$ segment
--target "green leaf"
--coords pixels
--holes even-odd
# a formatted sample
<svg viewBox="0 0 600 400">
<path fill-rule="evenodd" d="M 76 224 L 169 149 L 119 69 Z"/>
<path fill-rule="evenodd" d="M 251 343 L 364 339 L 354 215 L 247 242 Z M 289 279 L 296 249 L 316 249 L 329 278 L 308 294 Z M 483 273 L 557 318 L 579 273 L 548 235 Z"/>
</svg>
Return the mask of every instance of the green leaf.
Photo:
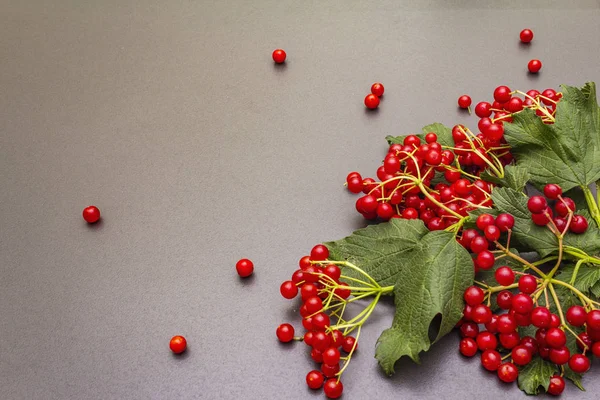
<svg viewBox="0 0 600 400">
<path fill-rule="evenodd" d="M 518 385 L 521 390 L 528 394 L 533 395 L 540 393 L 540 387 L 547 391 L 550 383 L 550 379 L 557 371 L 555 364 L 547 361 L 538 356 L 535 356 L 530 363 L 520 369 L 518 379 Z"/>
<path fill-rule="evenodd" d="M 577 387 L 582 391 L 586 391 L 582 384 L 582 375 L 577 373 L 573 372 L 570 368 L 566 367 L 564 373 L 564 377 L 568 379 Z"/>
<path fill-rule="evenodd" d="M 357 230 L 351 235 L 338 241 L 325 243 L 329 250 L 331 259 L 340 260 L 346 260 L 360 267 L 382 286 L 393 286 L 401 276 L 406 257 L 410 255 L 429 231 L 420 220 L 393 219 L 388 223 L 373 225 Z M 364 276 L 360 275 L 353 270 L 346 268 L 343 274 L 356 278 L 364 279 Z"/>
<path fill-rule="evenodd" d="M 581 89 L 563 85 L 563 97 L 558 103 L 555 124 L 544 124 L 534 111 L 527 109 L 513 116 L 514 123 L 505 124 L 505 138 L 511 146 L 511 151 L 520 166 L 528 170 L 531 175 L 531 181 L 539 190 L 547 183 L 560 184 L 565 191 L 577 186 L 585 187 L 600 178 L 600 115 L 594 83 L 588 83 Z"/>
<path fill-rule="evenodd" d="M 590 289 L 600 282 L 600 266 L 593 266 L 582 264 L 579 269 L 573 286 L 584 293 L 590 291 Z M 575 265 L 567 265 L 565 266 L 561 266 L 559 278 L 566 283 L 570 282 L 575 270 Z"/>
<path fill-rule="evenodd" d="M 480 178 L 488 182 L 494 183 L 503 187 L 507 187 L 513 189 L 517 191 L 523 191 L 526 184 L 530 179 L 530 175 L 527 169 L 523 167 L 516 165 L 510 165 L 504 168 L 504 178 L 498 178 L 497 176 L 489 174 L 490 173 L 486 170 L 482 172 Z"/>
<path fill-rule="evenodd" d="M 395 362 L 403 356 L 408 356 L 418 363 L 420 352 L 428 350 L 432 344 L 451 331 L 462 315 L 464 290 L 473 283 L 473 268 L 471 258 L 466 250 L 459 245 L 452 233 L 443 231 L 428 231 L 421 221 L 413 220 L 395 219 L 390 222 L 372 226 L 357 231 L 347 238 L 326 244 L 330 251 L 330 258 L 349 260 L 370 275 L 381 285 L 394 285 L 394 291 L 396 310 L 392 326 L 380 335 L 375 356 L 386 373 L 393 374 Z M 440 328 L 433 342 L 429 336 L 429 327 L 437 315 L 441 316 Z M 344 267 L 344 274 L 350 271 Z"/>
<path fill-rule="evenodd" d="M 443 146 L 447 146 L 454 147 L 454 142 L 452 136 L 452 129 L 447 127 L 440 123 L 433 123 L 422 128 L 422 134 L 416 134 L 423 142 L 426 134 L 431 132 L 435 133 L 438 137 L 438 142 Z M 390 145 L 395 144 L 402 144 L 406 135 L 401 136 L 387 136 L 386 139 Z"/>
<path fill-rule="evenodd" d="M 495 208 L 500 212 L 504 212 L 512 214 L 515 219 L 515 225 L 513 229 L 513 236 L 515 240 L 521 246 L 518 246 L 521 251 L 531 250 L 536 251 L 542 258 L 558 250 L 558 241 L 555 235 L 546 227 L 541 227 L 534 224 L 531 220 L 531 214 L 527 208 L 527 197 L 522 193 L 509 188 L 504 188 L 496 187 L 492 192 L 492 198 Z M 594 224 L 590 224 L 587 231 L 582 234 L 567 234 L 563 240 L 564 246 L 570 246 L 581 249 L 588 254 L 593 255 L 600 253 L 600 230 Z M 585 210 L 581 210 L 580 214 L 586 216 L 586 218 L 591 218 Z"/>
</svg>

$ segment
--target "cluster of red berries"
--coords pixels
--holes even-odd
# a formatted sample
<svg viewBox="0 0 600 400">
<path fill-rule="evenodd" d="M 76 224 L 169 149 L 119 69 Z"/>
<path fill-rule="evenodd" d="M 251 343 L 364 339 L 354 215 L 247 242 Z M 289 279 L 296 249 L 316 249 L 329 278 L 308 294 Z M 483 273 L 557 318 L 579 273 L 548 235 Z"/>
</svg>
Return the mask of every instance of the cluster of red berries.
<svg viewBox="0 0 600 400">
<path fill-rule="evenodd" d="M 553 184 L 548 184 L 543 188 L 544 196 L 538 195 L 530 197 L 527 204 L 528 210 L 532 213 L 531 218 L 534 223 L 539 226 L 548 226 L 554 232 L 558 234 L 563 234 L 568 229 L 570 232 L 578 234 L 584 233 L 588 227 L 588 221 L 583 215 L 574 214 L 576 207 L 574 202 L 571 198 L 562 196 L 562 189 L 559 185 Z M 555 202 L 554 205 L 555 216 L 550 205 L 548 203 L 547 199 Z"/>
<path fill-rule="evenodd" d="M 375 109 L 379 107 L 380 101 L 380 97 L 383 96 L 384 90 L 384 86 L 380 83 L 374 83 L 371 87 L 371 93 L 366 96 L 364 100 L 365 106 L 369 109 Z"/>
<path fill-rule="evenodd" d="M 546 123 L 553 123 L 557 104 L 562 97 L 562 93 L 558 92 L 550 88 L 546 89 L 541 92 L 533 89 L 526 92 L 516 91 L 512 92 L 507 86 L 498 86 L 494 91 L 493 95 L 494 99 L 494 103 L 484 102 L 478 103 L 475 107 L 475 113 L 480 119 L 478 126 L 481 132 L 485 133 L 489 126 L 496 125 L 502 126 L 502 122 L 512 122 L 512 115 L 521 111 L 525 108 L 532 108 L 540 118 Z"/>
<path fill-rule="evenodd" d="M 577 335 L 577 344 L 582 353 L 572 354 L 566 346 L 567 340 L 565 329 L 574 334 L 571 328 L 545 306 L 537 306 L 537 293 L 543 284 L 542 280 L 530 274 L 522 274 L 514 286 L 515 272 L 506 265 L 496 269 L 495 278 L 500 286 L 495 288 L 487 287 L 485 291 L 477 286 L 468 287 L 464 294 L 465 306 L 462 319 L 459 323 L 461 337 L 460 351 L 464 356 L 471 357 L 481 351 L 481 362 L 484 368 L 490 371 L 496 371 L 500 379 L 505 382 L 512 382 L 517 379 L 519 372 L 518 367 L 527 365 L 535 354 L 560 366 L 568 364 L 570 369 L 581 374 L 588 371 L 591 364 L 585 354 L 589 349 L 595 356 L 600 357 L 600 310 L 587 311 L 584 307 L 576 305 L 569 308 L 565 315 L 566 322 L 573 327 L 586 326 L 587 330 Z M 554 375 L 547 393 L 558 395 L 564 390 L 564 381 L 562 376 Z M 520 336 L 517 328 L 531 326 L 537 328 L 535 336 Z M 501 289 L 497 294 L 495 300 L 502 314 L 493 314 L 490 307 L 492 294 Z M 519 292 L 515 294 L 506 289 L 518 286 Z M 487 305 L 483 304 L 487 297 Z"/>
<path fill-rule="evenodd" d="M 506 213 L 498 215 L 495 219 L 491 214 L 482 214 L 477 217 L 476 222 L 477 229 L 473 228 L 464 229 L 458 242 L 466 249 L 475 254 L 473 260 L 475 271 L 491 269 L 495 263 L 495 257 L 491 250 L 495 249 L 495 245 L 498 241 L 503 233 L 508 232 L 513 228 L 515 221 L 513 216 Z"/>
<path fill-rule="evenodd" d="M 365 194 L 356 201 L 356 209 L 367 219 L 374 219 L 378 217 L 384 221 L 393 218 L 422 219 L 430 230 L 443 229 L 455 223 L 461 218 L 466 216 L 470 210 L 479 207 L 488 207 L 492 205 L 490 195 L 492 187 L 488 182 L 478 179 L 473 182 L 463 177 L 461 170 L 453 166 L 456 154 L 449 149 L 443 150 L 435 133 L 427 133 L 424 144 L 416 135 L 405 136 L 403 143 L 391 145 L 382 165 L 377 170 L 376 174 L 379 181 L 369 178 L 363 179 L 358 172 L 352 172 L 347 177 L 346 183 L 349 191 L 356 194 L 361 193 Z M 433 185 L 432 180 L 437 171 L 442 173 L 446 181 Z"/>
<path fill-rule="evenodd" d="M 285 343 L 294 340 L 302 340 L 311 349 L 310 356 L 317 364 L 321 364 L 320 369 L 311 370 L 306 377 L 307 385 L 312 389 L 318 389 L 323 388 L 325 394 L 328 398 L 335 399 L 341 396 L 343 389 L 343 385 L 340 378 L 343 371 L 340 366 L 340 361 L 348 362 L 352 353 L 357 349 L 357 342 L 354 337 L 343 334 L 332 322 L 326 311 L 331 308 L 334 303 L 345 300 L 352 294 L 346 283 L 340 282 L 341 272 L 339 266 L 328 263 L 329 251 L 325 245 L 317 245 L 311 251 L 310 256 L 302 257 L 299 262 L 299 268 L 293 274 L 290 280 L 283 282 L 280 287 L 280 294 L 287 299 L 294 299 L 299 293 L 302 301 L 299 311 L 305 331 L 303 337 L 294 337 L 295 331 L 292 325 L 286 323 L 279 326 L 276 332 L 278 339 Z M 342 356 L 340 350 L 348 354 L 348 357 Z"/>
</svg>

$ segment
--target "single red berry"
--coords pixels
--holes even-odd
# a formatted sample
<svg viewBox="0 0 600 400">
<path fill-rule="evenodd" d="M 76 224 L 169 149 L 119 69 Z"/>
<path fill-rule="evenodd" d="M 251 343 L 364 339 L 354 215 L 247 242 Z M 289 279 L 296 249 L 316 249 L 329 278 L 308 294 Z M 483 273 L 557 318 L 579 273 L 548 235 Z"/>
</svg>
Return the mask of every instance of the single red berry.
<svg viewBox="0 0 600 400">
<path fill-rule="evenodd" d="M 472 102 L 471 97 L 467 95 L 463 95 L 458 98 L 458 106 L 463 109 L 468 109 Z"/>
<path fill-rule="evenodd" d="M 490 322 L 492 318 L 492 312 L 488 306 L 480 304 L 473 308 L 471 315 L 472 320 L 476 323 L 480 324 L 484 324 Z"/>
<path fill-rule="evenodd" d="M 498 317 L 497 327 L 499 332 L 502 333 L 510 333 L 516 330 L 517 326 L 517 325 L 513 317 L 508 314 L 503 314 Z"/>
<path fill-rule="evenodd" d="M 578 338 L 576 341 L 578 348 L 582 351 L 586 349 L 591 349 L 593 344 L 593 340 L 590 337 L 587 332 L 582 332 L 578 334 Z"/>
<path fill-rule="evenodd" d="M 487 239 L 481 236 L 477 236 L 471 240 L 470 247 L 473 252 L 477 254 L 488 249 L 489 243 L 488 245 Z"/>
<path fill-rule="evenodd" d="M 528 348 L 524 346 L 520 345 L 515 347 L 512 350 L 512 358 L 514 363 L 521 366 L 527 365 L 531 360 L 532 359 L 532 355 Z"/>
<path fill-rule="evenodd" d="M 501 232 L 505 232 L 513 228 L 514 224 L 515 221 L 513 216 L 509 214 L 505 213 L 504 213 L 497 215 L 495 222 L 496 226 L 500 229 Z"/>
<path fill-rule="evenodd" d="M 312 265 L 310 261 L 310 256 L 303 256 L 299 261 L 299 266 L 302 271 L 303 271 L 308 267 Z"/>
<path fill-rule="evenodd" d="M 566 320 L 573 326 L 578 327 L 584 325 L 587 317 L 587 313 L 584 307 L 577 305 L 569 307 L 566 313 Z"/>
<path fill-rule="evenodd" d="M 343 390 L 343 387 L 342 382 L 335 378 L 331 378 L 326 381 L 324 385 L 324 392 L 327 397 L 331 399 L 335 399 L 339 398 L 342 394 Z"/>
<path fill-rule="evenodd" d="M 243 278 L 247 277 L 253 274 L 254 266 L 251 260 L 247 259 L 240 259 L 236 264 L 236 269 L 239 276 Z"/>
<path fill-rule="evenodd" d="M 495 278 L 498 283 L 503 286 L 508 286 L 514 283 L 515 276 L 514 272 L 510 267 L 506 266 L 500 266 L 495 272 Z"/>
<path fill-rule="evenodd" d="M 555 209 L 557 213 L 560 217 L 565 217 L 567 216 L 569 212 L 573 212 L 576 210 L 576 206 L 574 202 L 571 198 L 565 197 L 563 197 L 561 201 L 560 199 L 555 205 Z"/>
<path fill-rule="evenodd" d="M 321 366 L 321 370 L 324 376 L 328 378 L 332 378 L 336 376 L 336 374 L 340 371 L 340 367 L 339 363 L 331 365 L 330 365 L 323 363 Z"/>
<path fill-rule="evenodd" d="M 379 106 L 380 102 L 379 97 L 373 94 L 369 94 L 365 97 L 364 102 L 365 106 L 369 109 L 375 109 Z"/>
<path fill-rule="evenodd" d="M 495 259 L 494 254 L 487 250 L 484 250 L 477 254 L 477 256 L 475 260 L 476 264 L 480 269 L 484 270 L 488 270 L 492 268 L 495 262 Z"/>
<path fill-rule="evenodd" d="M 536 354 L 538 350 L 538 346 L 537 342 L 533 337 L 529 336 L 526 336 L 521 339 L 520 344 L 520 345 L 525 347 L 532 355 Z"/>
<path fill-rule="evenodd" d="M 341 331 L 336 329 L 337 330 L 333 330 L 330 334 L 330 341 L 331 347 L 335 347 L 337 348 L 341 346 L 344 339 L 344 335 Z"/>
<path fill-rule="evenodd" d="M 308 298 L 319 295 L 319 290 L 317 286 L 315 284 L 311 283 L 307 283 L 303 285 L 302 285 L 300 289 L 300 294 L 303 301 L 306 301 Z"/>
<path fill-rule="evenodd" d="M 507 310 L 511 308 L 512 306 L 512 300 L 513 294 L 506 290 L 502 290 L 504 291 L 499 292 L 497 296 L 496 301 L 498 305 L 501 309 Z"/>
<path fill-rule="evenodd" d="M 506 86 L 498 86 L 494 91 L 493 95 L 495 100 L 500 103 L 505 103 L 509 101 L 511 97 L 511 89 Z"/>
<path fill-rule="evenodd" d="M 330 317 L 326 314 L 322 312 L 320 312 L 312 317 L 312 325 L 315 330 L 319 331 L 323 331 L 328 327 L 330 326 Z"/>
<path fill-rule="evenodd" d="M 354 350 L 355 351 L 357 350 L 358 346 L 355 338 L 351 336 L 346 336 L 342 341 L 342 350 L 347 353 L 349 353 Z"/>
<path fill-rule="evenodd" d="M 307 374 L 306 379 L 307 385 L 312 389 L 319 389 L 322 387 L 324 380 L 323 374 L 319 371 L 316 370 L 312 370 Z"/>
<path fill-rule="evenodd" d="M 512 113 L 516 113 L 522 111 L 523 107 L 523 101 L 518 97 L 512 97 L 506 105 L 505 107 L 508 112 Z"/>
<path fill-rule="evenodd" d="M 565 382 L 563 378 L 559 375 L 555 375 L 551 377 L 550 382 L 547 393 L 556 396 L 560 395 L 564 390 L 565 388 Z"/>
<path fill-rule="evenodd" d="M 589 312 L 588 313 L 586 319 L 587 326 L 589 331 L 590 328 L 594 330 L 600 330 L 600 310 L 593 310 Z"/>
<path fill-rule="evenodd" d="M 321 244 L 314 246 L 312 250 L 311 249 L 310 259 L 313 261 L 322 261 L 326 260 L 329 256 L 329 251 L 327 247 Z"/>
<path fill-rule="evenodd" d="M 561 323 L 560 318 L 555 314 L 551 314 L 551 320 L 550 327 L 552 328 L 556 328 L 560 327 Z"/>
<path fill-rule="evenodd" d="M 384 220 L 389 220 L 395 213 L 394 207 L 392 207 L 389 203 L 381 202 L 383 203 L 379 203 L 376 212 L 379 217 Z"/>
<path fill-rule="evenodd" d="M 594 342 L 591 348 L 592 349 L 592 353 L 597 357 L 600 358 L 600 341 L 596 341 L 598 342 Z"/>
<path fill-rule="evenodd" d="M 576 373 L 582 374 L 588 371 L 590 367 L 590 360 L 585 356 L 581 354 L 574 354 L 570 359 L 568 363 L 569 367 Z"/>
<path fill-rule="evenodd" d="M 402 211 L 402 218 L 407 219 L 417 219 L 419 215 L 418 211 L 416 209 L 409 207 Z"/>
<path fill-rule="evenodd" d="M 539 226 L 546 226 L 552 219 L 553 215 L 552 211 L 549 206 L 540 213 L 532 213 L 531 215 L 531 219 L 533 223 Z"/>
<path fill-rule="evenodd" d="M 312 347 L 320 352 L 322 358 L 322 352 L 326 350 L 330 345 L 331 339 L 329 335 L 322 331 L 316 331 L 318 332 L 314 332 L 312 342 Z"/>
<path fill-rule="evenodd" d="M 495 371 L 498 369 L 502 362 L 500 353 L 495 350 L 487 350 L 482 353 L 481 357 L 481 361 L 482 365 L 486 370 L 491 371 Z"/>
<path fill-rule="evenodd" d="M 433 143 L 437 142 L 438 137 L 437 136 L 435 133 L 431 132 L 427 134 L 426 133 L 425 139 L 427 143 Z"/>
<path fill-rule="evenodd" d="M 479 333 L 479 329 L 477 324 L 470 322 L 461 325 L 460 330 L 461 335 L 464 337 L 476 338 Z"/>
<path fill-rule="evenodd" d="M 494 141 L 500 141 L 503 137 L 504 132 L 504 128 L 502 124 L 498 123 L 492 123 L 492 124 L 486 127 L 484 131 L 482 131 L 483 135 L 489 140 Z"/>
<path fill-rule="evenodd" d="M 310 315 L 311 315 L 321 311 L 323 307 L 323 303 L 321 299 L 317 296 L 312 296 L 306 299 L 304 304 L 306 307 L 309 316 Z"/>
<path fill-rule="evenodd" d="M 528 43 L 532 41 L 534 35 L 532 31 L 529 29 L 523 29 L 520 33 L 520 38 L 521 42 L 526 43 Z"/>
<path fill-rule="evenodd" d="M 279 64 L 283 63 L 286 59 L 286 52 L 282 49 L 277 49 L 273 51 L 272 56 L 273 59 L 275 63 Z"/>
<path fill-rule="evenodd" d="M 501 233 L 499 228 L 495 225 L 490 225 L 485 228 L 484 233 L 485 236 L 488 241 L 493 242 L 497 241 L 500 237 Z"/>
<path fill-rule="evenodd" d="M 574 214 L 572 218 L 571 222 L 569 226 L 570 231 L 576 234 L 580 234 L 585 232 L 586 231 L 588 227 L 588 223 L 587 219 L 583 216 L 582 215 Z"/>
<path fill-rule="evenodd" d="M 492 113 L 491 108 L 491 104 L 487 102 L 479 102 L 475 107 L 475 114 L 480 118 L 485 118 L 490 117 L 491 113 Z"/>
<path fill-rule="evenodd" d="M 462 355 L 467 357 L 471 357 L 475 355 L 478 351 L 478 347 L 476 341 L 472 338 L 468 337 L 464 337 L 466 338 L 461 339 L 459 346 L 459 350 Z"/>
<path fill-rule="evenodd" d="M 525 314 L 531 312 L 533 308 L 533 301 L 530 296 L 520 293 L 513 296 L 512 301 L 512 309 L 516 312 L 520 314 Z"/>
<path fill-rule="evenodd" d="M 566 336 L 564 331 L 558 328 L 549 328 L 546 334 L 545 341 L 548 346 L 556 349 L 561 348 L 566 345 Z"/>
<path fill-rule="evenodd" d="M 339 363 L 340 359 L 340 353 L 338 349 L 334 347 L 331 347 L 323 351 L 323 362 L 328 365 L 335 365 Z"/>
<path fill-rule="evenodd" d="M 517 378 L 519 372 L 517 368 L 513 363 L 508 362 L 503 364 L 498 368 L 497 372 L 499 379 L 504 382 L 509 383 L 514 382 Z"/>
<path fill-rule="evenodd" d="M 495 218 L 490 214 L 485 213 L 487 214 L 482 214 L 477 217 L 476 221 L 476 225 L 479 230 L 484 231 L 487 226 L 494 225 L 495 223 Z"/>
<path fill-rule="evenodd" d="M 535 73 L 539 72 L 542 67 L 542 64 L 540 60 L 536 59 L 533 59 L 528 62 L 528 68 L 529 72 L 534 73 Z"/>
<path fill-rule="evenodd" d="M 554 224 L 558 230 L 560 232 L 564 232 L 567 227 L 567 221 L 565 218 L 561 217 L 554 217 L 553 220 Z"/>
<path fill-rule="evenodd" d="M 347 299 L 351 294 L 351 289 L 347 289 L 348 284 L 344 283 L 346 282 L 341 282 L 339 286 L 335 289 L 334 290 L 334 294 L 339 298 L 343 299 Z"/>
<path fill-rule="evenodd" d="M 487 323 L 485 325 L 485 330 L 486 328 L 488 332 L 494 334 L 498 332 L 497 327 L 498 315 L 492 315 L 492 319 Z"/>
<path fill-rule="evenodd" d="M 322 352 L 314 348 L 311 351 L 311 358 L 317 363 L 322 363 L 323 359 L 322 358 Z"/>
<path fill-rule="evenodd" d="M 532 294 L 537 288 L 537 280 L 534 276 L 529 274 L 525 274 L 520 277 L 518 284 L 519 290 L 524 293 L 528 294 Z"/>
<path fill-rule="evenodd" d="M 494 349 L 498 346 L 498 341 L 495 335 L 489 331 L 485 331 L 478 334 L 476 338 L 477 347 L 482 351 L 490 349 Z"/>
<path fill-rule="evenodd" d="M 499 336 L 499 340 L 502 346 L 503 347 L 510 350 L 520 344 L 520 337 L 518 333 L 519 332 L 513 331 L 513 332 L 505 333 L 500 333 Z"/>
<path fill-rule="evenodd" d="M 286 281 L 281 284 L 280 288 L 280 292 L 283 297 L 287 299 L 291 299 L 295 297 L 298 293 L 298 289 L 294 282 L 290 280 L 291 281 Z"/>
<path fill-rule="evenodd" d="M 85 208 L 84 209 L 82 214 L 84 219 L 87 223 L 88 223 L 92 224 L 97 222 L 100 218 L 100 210 L 95 206 L 89 206 Z"/>
<path fill-rule="evenodd" d="M 536 214 L 544 212 L 547 208 L 548 204 L 545 198 L 541 196 L 532 196 L 528 201 L 527 206 L 530 212 Z"/>
<path fill-rule="evenodd" d="M 535 307 L 531 313 L 531 322 L 535 327 L 540 328 L 549 328 L 551 325 L 551 312 L 545 307 Z"/>
<path fill-rule="evenodd" d="M 567 364 L 570 358 L 570 352 L 567 347 L 564 347 L 560 348 L 550 348 L 549 357 L 552 362 L 559 365 L 562 365 Z"/>
<path fill-rule="evenodd" d="M 294 336 L 294 330 L 293 326 L 287 323 L 286 323 L 279 325 L 276 331 L 276 334 L 278 338 L 281 342 L 286 343 L 292 341 Z"/>
<path fill-rule="evenodd" d="M 328 264 L 323 270 L 323 273 L 335 281 L 339 280 L 340 276 L 341 276 L 341 272 L 340 268 L 336 265 L 332 264 Z"/>
<path fill-rule="evenodd" d="M 374 95 L 378 97 L 381 97 L 384 93 L 384 86 L 380 83 L 374 83 L 371 87 L 371 93 Z"/>
<path fill-rule="evenodd" d="M 480 305 L 483 301 L 485 296 L 484 291 L 480 288 L 476 286 L 469 286 L 465 291 L 463 296 L 466 303 L 472 306 Z"/>
<path fill-rule="evenodd" d="M 350 192 L 356 194 L 362 192 L 363 186 L 363 181 L 359 176 L 355 176 L 350 178 L 349 178 L 346 183 L 347 183 L 347 187 Z"/>
<path fill-rule="evenodd" d="M 178 335 L 171 338 L 170 343 L 169 345 L 172 352 L 176 354 L 179 354 L 185 351 L 187 347 L 187 342 L 185 338 L 182 336 Z"/>
<path fill-rule="evenodd" d="M 555 200 L 561 195 L 562 195 L 562 189 L 559 185 L 555 184 L 546 184 L 543 190 L 544 194 L 548 199 Z"/>
</svg>

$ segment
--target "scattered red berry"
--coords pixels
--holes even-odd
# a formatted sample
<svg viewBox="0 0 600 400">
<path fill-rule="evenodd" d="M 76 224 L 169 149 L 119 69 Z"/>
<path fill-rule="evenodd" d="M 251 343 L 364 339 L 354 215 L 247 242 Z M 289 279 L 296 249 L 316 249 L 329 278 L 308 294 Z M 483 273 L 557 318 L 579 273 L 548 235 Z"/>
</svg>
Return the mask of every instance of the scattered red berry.
<svg viewBox="0 0 600 400">
<path fill-rule="evenodd" d="M 240 259 L 236 264 L 236 269 L 239 276 L 243 278 L 247 277 L 253 274 L 254 266 L 251 260 L 247 259 Z"/>
<path fill-rule="evenodd" d="M 324 392 L 326 396 L 330 399 L 335 399 L 339 398 L 342 394 L 343 390 L 343 387 L 342 382 L 335 378 L 331 378 L 326 381 L 324 387 Z"/>
<path fill-rule="evenodd" d="M 281 342 L 286 343 L 292 341 L 294 337 L 294 331 L 295 333 L 293 326 L 287 323 L 286 323 L 279 325 L 276 331 L 276 334 L 278 338 Z"/>
<path fill-rule="evenodd" d="M 520 38 L 521 42 L 526 43 L 528 43 L 532 41 L 534 35 L 532 31 L 529 29 L 523 29 L 520 33 Z"/>
<path fill-rule="evenodd" d="M 286 61 L 286 52 L 282 49 L 277 49 L 273 51 L 272 56 L 273 59 L 275 63 L 280 64 Z"/>
<path fill-rule="evenodd" d="M 365 97 L 364 102 L 365 106 L 369 109 L 375 109 L 379 106 L 380 102 L 379 97 L 378 97 L 374 94 L 369 94 Z"/>
<path fill-rule="evenodd" d="M 176 354 L 179 354 L 185 351 L 187 347 L 187 343 L 185 338 L 182 336 L 178 335 L 171 338 L 170 343 L 169 345 L 172 352 Z"/>
<path fill-rule="evenodd" d="M 371 93 L 374 95 L 378 97 L 381 97 L 384 93 L 384 86 L 380 83 L 374 83 L 371 87 Z"/>
<path fill-rule="evenodd" d="M 533 59 L 528 62 L 528 68 L 529 72 L 533 73 L 537 73 L 541 70 L 542 66 L 542 64 L 540 60 L 536 59 Z"/>
<path fill-rule="evenodd" d="M 458 106 L 463 109 L 468 109 L 470 106 L 472 102 L 471 97 L 467 95 L 463 95 L 458 98 Z"/>
<path fill-rule="evenodd" d="M 89 206 L 83 209 L 83 217 L 86 222 L 92 224 L 97 222 L 100 218 L 100 210 L 95 206 Z"/>
</svg>

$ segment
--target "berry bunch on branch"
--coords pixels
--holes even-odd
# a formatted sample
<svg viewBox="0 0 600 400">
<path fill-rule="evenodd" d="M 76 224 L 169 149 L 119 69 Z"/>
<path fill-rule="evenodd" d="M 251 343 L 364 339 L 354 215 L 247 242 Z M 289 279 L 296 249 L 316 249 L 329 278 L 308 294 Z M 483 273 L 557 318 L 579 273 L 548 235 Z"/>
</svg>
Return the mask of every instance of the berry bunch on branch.
<svg viewBox="0 0 600 400">
<path fill-rule="evenodd" d="M 290 323 L 282 324 L 276 332 L 282 342 L 304 341 L 316 366 L 305 378 L 309 388 L 322 388 L 327 398 L 338 398 L 344 390 L 341 379 L 357 349 L 361 329 L 383 296 L 393 296 L 396 308 L 392 326 L 381 333 L 374 353 L 385 373 L 393 374 L 397 360 L 406 355 L 418 363 L 420 354 L 456 328 L 461 335 L 459 352 L 468 358 L 480 353 L 482 367 L 497 374 L 501 381 L 514 382 L 529 395 L 544 392 L 557 395 L 563 391 L 566 379 L 583 389 L 582 375 L 590 369 L 592 356 L 600 357 L 600 212 L 593 188 L 600 180 L 600 111 L 593 82 L 581 88 L 563 86 L 561 93 L 551 90 L 519 92 L 500 85 L 493 93 L 494 102 L 479 102 L 475 107 L 478 132 L 461 125 L 448 128 L 438 123 L 426 126 L 421 134 L 387 138 L 390 147 L 374 179 L 352 171 L 345 180 L 348 191 L 359 194 L 355 209 L 369 220 L 379 220 L 343 239 L 315 246 L 280 290 L 285 299 L 300 297 L 298 307 L 303 333 L 297 334 Z M 349 315 L 349 303 L 359 304 L 359 310 Z M 432 338 L 431 327 L 438 329 Z"/>
</svg>

